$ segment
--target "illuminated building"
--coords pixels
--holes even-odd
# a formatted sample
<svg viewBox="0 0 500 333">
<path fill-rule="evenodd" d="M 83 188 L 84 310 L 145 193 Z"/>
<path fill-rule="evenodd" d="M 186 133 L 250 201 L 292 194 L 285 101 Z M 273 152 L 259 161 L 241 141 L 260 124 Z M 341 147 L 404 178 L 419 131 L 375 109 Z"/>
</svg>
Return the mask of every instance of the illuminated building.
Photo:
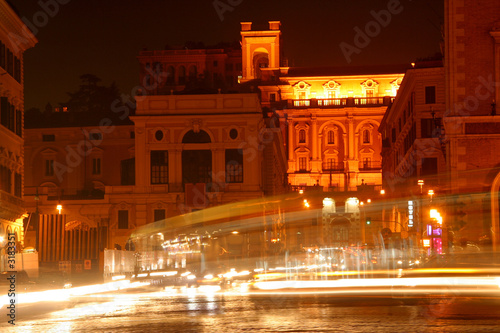
<svg viewBox="0 0 500 333">
<path fill-rule="evenodd" d="M 356 191 L 361 184 L 376 187 L 381 186 L 381 139 L 377 129 L 386 109 L 396 94 L 407 66 L 385 66 L 314 68 L 300 68 L 288 67 L 285 60 L 281 57 L 280 44 L 281 34 L 279 21 L 269 21 L 269 30 L 259 31 L 251 31 L 251 22 L 241 22 L 242 50 L 242 82 L 255 83 L 260 89 L 262 106 L 279 115 L 284 138 L 287 146 L 288 170 L 288 181 L 294 187 L 319 186 L 327 190 L 342 191 Z"/>
<path fill-rule="evenodd" d="M 386 109 L 396 94 L 406 69 L 410 65 L 352 67 L 310 68 L 288 67 L 286 59 L 282 55 L 280 21 L 269 21 L 269 30 L 252 30 L 252 22 L 241 22 L 241 50 L 213 48 L 148 51 L 140 52 L 141 82 L 145 82 L 148 95 L 162 94 L 195 89 L 219 88 L 223 91 L 232 91 L 232 87 L 227 85 L 239 75 L 242 85 L 233 89 L 259 91 L 261 105 L 268 114 L 276 113 L 280 119 L 280 126 L 287 149 L 288 168 L 288 182 L 295 187 L 320 186 L 325 189 L 340 191 L 355 191 L 360 184 L 381 187 L 381 140 L 378 128 Z M 203 73 L 201 83 L 187 86 L 186 81 L 195 81 L 196 73 Z M 225 85 L 214 85 L 215 78 L 225 78 Z"/>
<path fill-rule="evenodd" d="M 16 241 L 16 251 L 20 252 L 24 245 L 23 216 L 26 212 L 23 199 L 24 157 L 23 144 L 24 86 L 23 65 L 23 53 L 28 49 L 35 46 L 37 40 L 25 25 L 14 9 L 6 1 L 0 0 L 0 7 L 1 16 L 0 21 L 0 142 L 0 236 L 3 240 L 0 244 L 0 250 L 3 251 L 7 243 L 9 233 L 14 233 Z M 6 267 L 1 267 L 2 271 Z"/>
</svg>

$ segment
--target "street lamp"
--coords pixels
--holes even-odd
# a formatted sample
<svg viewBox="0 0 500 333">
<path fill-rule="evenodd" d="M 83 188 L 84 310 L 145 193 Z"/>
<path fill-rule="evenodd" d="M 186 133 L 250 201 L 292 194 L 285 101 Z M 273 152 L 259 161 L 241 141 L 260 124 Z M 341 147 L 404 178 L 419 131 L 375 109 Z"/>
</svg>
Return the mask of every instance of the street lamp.
<svg viewBox="0 0 500 333">
<path fill-rule="evenodd" d="M 434 191 L 432 190 L 428 190 L 428 194 L 431 198 L 431 202 L 432 202 L 433 194 L 434 196 Z"/>
<path fill-rule="evenodd" d="M 61 214 L 62 206 L 61 204 L 58 204 L 56 208 L 57 209 L 59 214 Z"/>
<path fill-rule="evenodd" d="M 418 180 L 418 182 L 417 182 L 420 187 L 421 191 L 421 195 L 422 194 L 424 182 L 424 180 Z"/>
</svg>

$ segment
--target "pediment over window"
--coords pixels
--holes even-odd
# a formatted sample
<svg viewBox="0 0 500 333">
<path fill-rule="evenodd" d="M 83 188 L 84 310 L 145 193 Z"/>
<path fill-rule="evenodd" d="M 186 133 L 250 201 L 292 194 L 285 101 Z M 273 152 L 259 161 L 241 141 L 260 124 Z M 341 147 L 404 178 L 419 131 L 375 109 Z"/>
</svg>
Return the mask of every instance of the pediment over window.
<svg viewBox="0 0 500 333">
<path fill-rule="evenodd" d="M 40 154 L 45 155 L 52 155 L 57 154 L 57 151 L 49 148 L 47 148 L 40 152 Z"/>
</svg>

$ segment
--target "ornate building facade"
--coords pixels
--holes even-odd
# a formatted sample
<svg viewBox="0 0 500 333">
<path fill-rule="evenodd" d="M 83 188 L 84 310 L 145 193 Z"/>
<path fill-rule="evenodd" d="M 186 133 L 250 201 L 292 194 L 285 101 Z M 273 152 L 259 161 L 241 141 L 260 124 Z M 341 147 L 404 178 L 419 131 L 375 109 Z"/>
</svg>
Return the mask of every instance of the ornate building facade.
<svg viewBox="0 0 500 333">
<path fill-rule="evenodd" d="M 16 240 L 16 251 L 21 251 L 24 245 L 24 237 L 23 218 L 26 213 L 23 197 L 24 163 L 25 158 L 23 149 L 24 139 L 23 131 L 24 101 L 23 53 L 37 43 L 35 36 L 30 32 L 16 12 L 6 1 L 2 0 L 0 4 L 0 94 L 0 202 L 0 247 L 2 251 L 9 234 L 14 232 Z"/>
</svg>

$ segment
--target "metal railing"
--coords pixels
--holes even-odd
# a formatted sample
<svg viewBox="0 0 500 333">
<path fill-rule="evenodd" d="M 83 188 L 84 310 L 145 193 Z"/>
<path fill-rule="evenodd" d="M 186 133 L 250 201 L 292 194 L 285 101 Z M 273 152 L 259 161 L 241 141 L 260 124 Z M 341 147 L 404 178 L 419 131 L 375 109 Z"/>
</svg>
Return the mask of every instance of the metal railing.
<svg viewBox="0 0 500 333">
<path fill-rule="evenodd" d="M 287 107 L 290 108 L 312 107 L 325 108 L 332 108 L 355 107 L 369 107 L 386 106 L 390 105 L 393 101 L 395 97 L 387 96 L 382 97 L 351 97 L 343 98 L 321 99 L 291 99 L 287 101 Z"/>
<path fill-rule="evenodd" d="M 379 161 L 373 161 L 367 162 L 361 161 L 363 162 L 359 162 L 359 170 L 378 170 L 382 168 L 382 163 Z"/>
<path fill-rule="evenodd" d="M 337 163 L 327 162 L 323 162 L 322 165 L 322 170 L 326 172 L 335 172 L 344 171 L 344 163 Z"/>
</svg>

